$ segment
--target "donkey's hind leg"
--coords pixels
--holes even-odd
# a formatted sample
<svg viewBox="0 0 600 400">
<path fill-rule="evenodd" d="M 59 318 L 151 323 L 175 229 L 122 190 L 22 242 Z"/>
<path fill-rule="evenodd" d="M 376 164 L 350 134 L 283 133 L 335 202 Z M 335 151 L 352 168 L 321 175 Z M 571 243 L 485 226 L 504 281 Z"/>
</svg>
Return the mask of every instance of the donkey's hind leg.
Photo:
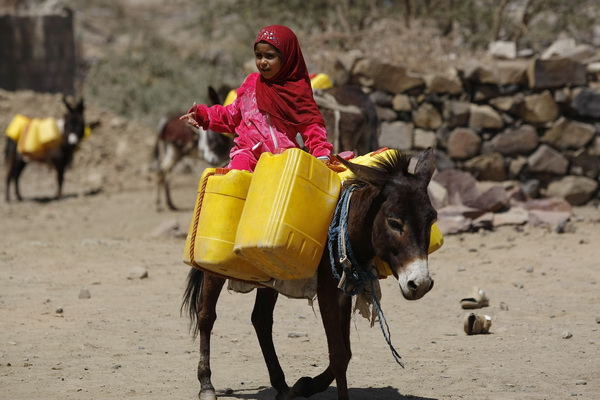
<svg viewBox="0 0 600 400">
<path fill-rule="evenodd" d="M 276 400 L 288 399 L 289 387 L 285 380 L 285 376 L 278 359 L 274 345 L 272 332 L 274 308 L 278 297 L 278 292 L 269 288 L 258 288 L 255 303 L 251 318 L 265 361 L 269 375 L 271 384 L 277 391 Z"/>
<path fill-rule="evenodd" d="M 26 165 L 26 162 L 19 158 L 15 162 L 11 167 L 9 173 L 14 183 L 15 194 L 18 201 L 22 201 L 23 199 L 20 190 L 20 185 L 19 183 L 20 177 Z M 9 177 L 7 180 L 7 190 L 8 190 L 10 179 Z M 9 195 L 7 191 L 7 200 Z"/>
<path fill-rule="evenodd" d="M 14 182 L 16 198 L 20 201 L 22 200 L 20 193 L 18 181 L 21 173 L 25 167 L 26 163 L 17 153 L 17 143 L 8 137 L 6 140 L 5 155 L 6 174 L 5 185 L 5 201 L 10 203 L 10 187 L 12 182 Z"/>
<path fill-rule="evenodd" d="M 205 272 L 203 283 L 202 292 L 198 303 L 198 327 L 200 339 L 200 356 L 198 366 L 197 374 L 200 385 L 199 400 L 216 400 L 216 393 L 211 381 L 210 356 L 210 341 L 212 329 L 217 318 L 216 309 L 217 302 L 222 288 L 226 280 Z"/>
</svg>

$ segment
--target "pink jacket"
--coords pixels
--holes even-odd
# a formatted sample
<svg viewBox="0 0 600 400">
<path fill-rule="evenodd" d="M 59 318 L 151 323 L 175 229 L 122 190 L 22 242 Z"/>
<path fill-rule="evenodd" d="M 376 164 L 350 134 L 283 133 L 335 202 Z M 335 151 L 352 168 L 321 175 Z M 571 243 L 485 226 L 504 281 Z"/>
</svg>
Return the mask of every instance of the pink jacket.
<svg viewBox="0 0 600 400">
<path fill-rule="evenodd" d="M 237 91 L 238 96 L 234 102 L 227 106 L 216 105 L 211 107 L 203 106 L 198 106 L 198 111 L 208 116 L 208 128 L 217 132 L 231 132 L 237 135 L 234 141 L 234 146 L 230 153 L 231 162 L 229 168 L 253 171 L 260 154 L 267 152 L 277 154 L 288 148 L 300 147 L 295 140 L 297 133 L 293 128 L 284 132 L 279 131 L 271 122 L 268 114 L 261 112 L 257 105 L 256 99 L 255 84 L 260 75 L 252 72 Z M 327 141 L 326 127 L 318 124 L 313 124 L 304 127 L 300 132 L 305 146 L 314 157 L 330 156 L 333 148 L 332 144 Z"/>
</svg>

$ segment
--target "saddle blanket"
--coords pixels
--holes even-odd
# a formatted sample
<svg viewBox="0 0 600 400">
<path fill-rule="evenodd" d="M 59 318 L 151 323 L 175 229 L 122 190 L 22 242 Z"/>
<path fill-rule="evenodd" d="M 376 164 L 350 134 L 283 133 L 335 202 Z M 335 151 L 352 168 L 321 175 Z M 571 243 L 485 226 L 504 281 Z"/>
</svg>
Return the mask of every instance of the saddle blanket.
<svg viewBox="0 0 600 400">
<path fill-rule="evenodd" d="M 283 280 L 273 279 L 258 285 L 233 279 L 228 279 L 228 283 L 227 290 L 239 293 L 248 293 L 256 288 L 265 287 L 270 287 L 286 297 L 294 299 L 307 299 L 311 308 L 317 295 L 317 273 L 313 277 L 305 279 Z M 373 300 L 374 296 L 379 303 L 381 299 L 381 290 L 379 281 L 373 281 L 374 295 L 369 287 L 370 285 L 366 286 L 364 291 L 357 295 L 353 296 L 353 312 L 357 312 L 363 317 L 370 321 L 372 327 L 377 319 L 377 314 Z"/>
</svg>

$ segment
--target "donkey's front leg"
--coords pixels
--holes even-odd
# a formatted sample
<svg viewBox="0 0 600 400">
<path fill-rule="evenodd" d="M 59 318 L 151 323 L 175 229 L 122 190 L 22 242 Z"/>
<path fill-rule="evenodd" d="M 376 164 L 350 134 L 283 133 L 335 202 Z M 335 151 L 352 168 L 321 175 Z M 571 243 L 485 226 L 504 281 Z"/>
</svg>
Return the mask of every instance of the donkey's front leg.
<svg viewBox="0 0 600 400">
<path fill-rule="evenodd" d="M 203 283 L 202 291 L 198 306 L 198 325 L 200 340 L 200 356 L 198 366 L 197 374 L 200 385 L 199 400 L 216 400 L 216 396 L 214 387 L 211 381 L 210 356 L 210 341 L 212 329 L 217 318 L 216 309 L 217 302 L 222 288 L 226 280 L 208 273 L 205 273 Z"/>
<path fill-rule="evenodd" d="M 61 199 L 62 195 L 66 165 L 65 165 L 60 162 L 67 162 L 62 160 L 56 162 L 55 165 L 57 176 L 57 188 L 55 198 L 57 200 Z"/>
<path fill-rule="evenodd" d="M 317 296 L 327 339 L 329 354 L 329 367 L 336 381 L 338 396 L 339 400 L 349 400 L 347 380 L 346 374 L 348 365 L 351 358 L 350 335 L 350 326 L 352 298 L 337 288 L 337 281 L 333 276 L 329 267 L 324 268 L 322 262 L 318 272 L 318 285 Z M 328 376 L 327 369 L 322 375 Z"/>
<path fill-rule="evenodd" d="M 272 333 L 274 308 L 278 297 L 278 292 L 269 288 L 258 288 L 255 303 L 251 318 L 265 361 L 269 374 L 271 384 L 277 391 L 276 399 L 281 400 L 288 398 L 289 388 L 285 380 L 285 376 L 278 359 L 274 345 Z"/>
</svg>

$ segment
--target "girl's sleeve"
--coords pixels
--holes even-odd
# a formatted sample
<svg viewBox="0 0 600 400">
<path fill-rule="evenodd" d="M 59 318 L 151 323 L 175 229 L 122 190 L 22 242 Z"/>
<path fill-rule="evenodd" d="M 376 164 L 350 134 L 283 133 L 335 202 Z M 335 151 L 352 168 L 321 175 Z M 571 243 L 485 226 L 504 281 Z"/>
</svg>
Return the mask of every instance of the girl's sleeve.
<svg viewBox="0 0 600 400">
<path fill-rule="evenodd" d="M 207 128 L 216 132 L 235 133 L 236 127 L 241 123 L 241 112 L 239 108 L 239 97 L 231 104 L 226 106 L 216 105 L 210 107 L 206 107 L 208 122 Z"/>
<path fill-rule="evenodd" d="M 333 145 L 327 141 L 327 132 L 325 126 L 316 123 L 307 126 L 301 134 L 305 145 L 312 156 L 319 157 L 329 157 L 333 150 Z"/>
<path fill-rule="evenodd" d="M 240 121 L 240 113 L 234 102 L 228 106 L 215 105 L 210 107 L 206 105 L 201 104 L 191 108 L 188 112 L 189 113 L 196 111 L 195 120 L 204 130 L 210 129 L 217 132 L 234 133 L 235 129 Z"/>
<path fill-rule="evenodd" d="M 226 106 L 220 105 L 214 105 L 210 107 L 203 105 L 199 105 L 197 113 L 205 115 L 206 121 L 205 129 L 210 129 L 216 132 L 235 133 L 236 128 L 240 125 L 242 118 L 242 109 L 241 111 L 242 99 L 245 92 L 255 83 L 257 74 L 250 74 L 237 91 L 237 98 L 230 104 Z"/>
</svg>

